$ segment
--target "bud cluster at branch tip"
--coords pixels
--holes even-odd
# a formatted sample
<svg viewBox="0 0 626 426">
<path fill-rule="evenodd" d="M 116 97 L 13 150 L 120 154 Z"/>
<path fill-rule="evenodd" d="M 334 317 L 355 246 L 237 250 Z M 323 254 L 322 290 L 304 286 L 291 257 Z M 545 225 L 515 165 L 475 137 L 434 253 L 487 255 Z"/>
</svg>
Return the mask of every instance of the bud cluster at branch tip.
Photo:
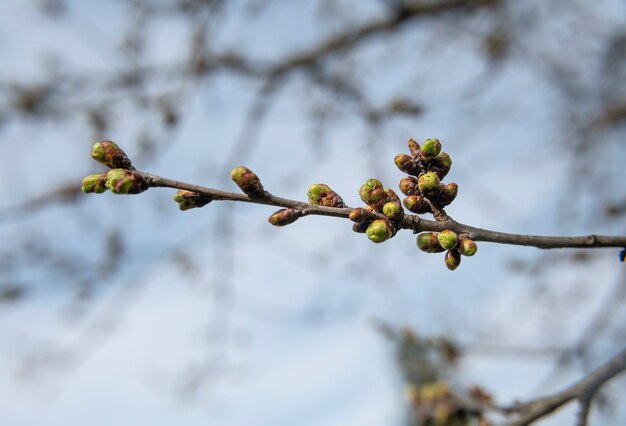
<svg viewBox="0 0 626 426">
<path fill-rule="evenodd" d="M 133 168 L 130 160 L 126 154 L 118 145 L 111 141 L 102 141 L 94 143 L 91 154 L 93 159 L 112 169 L 131 169 Z"/>
<path fill-rule="evenodd" d="M 231 178 L 245 194 L 252 198 L 261 198 L 265 195 L 265 191 L 257 175 L 246 167 L 241 166 L 234 168 L 231 172 Z"/>
<path fill-rule="evenodd" d="M 444 261 L 449 270 L 454 270 L 461 264 L 461 255 L 466 256 L 473 256 L 477 251 L 477 244 L 465 235 L 459 235 L 451 230 L 445 230 L 439 233 L 433 232 L 425 232 L 418 235 L 416 241 L 418 248 L 423 251 L 429 253 L 439 253 L 447 250 Z"/>
<path fill-rule="evenodd" d="M 344 207 L 345 205 L 343 199 L 334 191 L 326 184 L 311 184 L 308 189 L 307 196 L 310 204 L 325 206 L 328 207 Z"/>
<path fill-rule="evenodd" d="M 212 200 L 211 198 L 194 191 L 182 190 L 178 190 L 173 197 L 173 200 L 178 203 L 180 211 L 186 211 L 195 208 L 199 208 L 203 207 L 211 202 Z"/>
<path fill-rule="evenodd" d="M 108 189 L 106 186 L 107 173 L 103 173 L 101 174 L 94 174 L 86 176 L 82 181 L 82 185 L 81 185 L 83 193 L 94 193 L 99 194 L 104 192 Z"/>
<path fill-rule="evenodd" d="M 296 221 L 303 213 L 299 210 L 290 208 L 279 210 L 273 214 L 267 219 L 269 223 L 275 226 L 284 226 L 292 223 Z"/>
</svg>

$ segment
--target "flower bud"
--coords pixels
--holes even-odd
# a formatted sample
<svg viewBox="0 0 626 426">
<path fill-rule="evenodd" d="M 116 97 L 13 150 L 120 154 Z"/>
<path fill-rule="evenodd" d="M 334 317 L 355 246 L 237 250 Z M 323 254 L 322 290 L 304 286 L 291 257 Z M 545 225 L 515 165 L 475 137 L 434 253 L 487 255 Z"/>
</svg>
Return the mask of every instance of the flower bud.
<svg viewBox="0 0 626 426">
<path fill-rule="evenodd" d="M 118 145 L 111 141 L 102 141 L 94 144 L 91 153 L 93 159 L 112 169 L 129 169 L 133 167 L 130 160 L 125 153 Z"/>
<path fill-rule="evenodd" d="M 309 202 L 312 204 L 325 206 L 330 207 L 344 207 L 345 205 L 341 197 L 328 186 L 324 184 L 310 184 L 307 194 Z"/>
<path fill-rule="evenodd" d="M 144 178 L 141 173 L 134 170 L 130 170 L 117 168 L 109 171 L 106 175 L 106 187 L 110 189 L 113 193 L 120 194 L 138 194 L 148 189 L 148 183 Z"/>
<path fill-rule="evenodd" d="M 383 214 L 392 220 L 398 220 L 402 218 L 404 214 L 401 203 L 397 201 L 389 202 L 383 205 Z"/>
<path fill-rule="evenodd" d="M 426 232 L 418 235 L 416 240 L 418 248 L 423 251 L 429 253 L 438 253 L 444 251 L 439 242 L 437 237 L 437 233 L 431 232 Z"/>
<path fill-rule="evenodd" d="M 302 215 L 302 211 L 292 208 L 278 210 L 267 219 L 269 223 L 275 226 L 284 226 L 290 224 L 294 222 Z"/>
<path fill-rule="evenodd" d="M 234 168 L 231 172 L 231 178 L 245 194 L 252 198 L 260 198 L 264 196 L 265 192 L 260 180 L 256 174 L 247 168 L 242 166 Z"/>
<path fill-rule="evenodd" d="M 381 243 L 385 241 L 390 238 L 393 234 L 393 229 L 388 221 L 380 219 L 372 222 L 367 228 L 366 232 L 367 236 L 372 242 L 377 243 Z"/>
<path fill-rule="evenodd" d="M 82 181 L 82 191 L 85 193 L 95 193 L 99 194 L 104 192 L 107 190 L 106 183 L 106 179 L 107 173 L 101 174 L 95 174 L 86 176 Z"/>
<path fill-rule="evenodd" d="M 452 203 L 452 201 L 456 198 L 458 191 L 458 185 L 455 183 L 450 183 L 442 186 L 438 199 L 439 203 L 443 206 L 446 206 Z"/>
<path fill-rule="evenodd" d="M 396 202 L 400 203 L 401 200 L 400 199 L 397 194 L 393 190 L 389 188 L 385 188 L 385 192 L 387 195 L 386 201 L 389 202 Z"/>
<path fill-rule="evenodd" d="M 440 154 L 435 157 L 432 161 L 429 171 L 436 173 L 441 180 L 447 175 L 451 168 L 452 161 L 449 155 L 445 152 L 441 152 Z"/>
<path fill-rule="evenodd" d="M 461 261 L 461 255 L 458 250 L 450 250 L 446 253 L 445 257 L 445 261 L 446 267 L 450 270 L 454 270 L 460 265 Z"/>
<path fill-rule="evenodd" d="M 365 233 L 370 223 L 368 222 L 365 222 L 361 223 L 355 223 L 352 228 L 354 232 L 359 233 Z"/>
<path fill-rule="evenodd" d="M 372 220 L 372 216 L 369 210 L 368 210 L 364 208 L 356 208 L 351 211 L 349 215 L 349 219 L 354 222 L 359 223 L 367 222 Z"/>
<path fill-rule="evenodd" d="M 440 153 L 441 149 L 441 144 L 439 140 L 435 138 L 430 138 L 425 141 L 422 145 L 419 154 L 420 158 L 424 160 L 429 160 L 434 158 Z"/>
<path fill-rule="evenodd" d="M 450 230 L 445 230 L 440 232 L 437 237 L 440 244 L 445 250 L 451 250 L 457 247 L 458 241 L 458 237 L 456 233 Z"/>
<path fill-rule="evenodd" d="M 468 238 L 460 238 L 459 241 L 458 246 L 457 248 L 462 255 L 467 256 L 472 256 L 476 254 L 477 250 L 477 246 L 476 242 L 473 241 Z"/>
<path fill-rule="evenodd" d="M 173 197 L 173 200 L 179 204 L 179 209 L 182 211 L 186 211 L 195 208 L 200 208 L 206 205 L 212 201 L 210 197 L 205 196 L 197 192 L 185 190 L 178 190 Z"/>
<path fill-rule="evenodd" d="M 410 138 L 408 142 L 408 146 L 411 154 L 411 156 L 416 157 L 418 156 L 420 149 L 420 145 L 414 139 Z"/>
<path fill-rule="evenodd" d="M 371 178 L 366 181 L 359 189 L 359 195 L 363 202 L 369 205 L 374 204 L 382 200 L 386 200 L 387 195 L 384 190 L 382 183 L 378 179 Z"/>
<path fill-rule="evenodd" d="M 440 181 L 437 175 L 431 171 L 420 176 L 418 180 L 418 186 L 420 191 L 424 196 L 428 198 L 432 198 L 436 196 L 439 191 Z"/>
<path fill-rule="evenodd" d="M 400 180 L 399 187 L 400 191 L 405 195 L 409 196 L 412 195 L 419 195 L 418 180 L 416 177 L 408 176 Z"/>
<path fill-rule="evenodd" d="M 418 165 L 411 156 L 404 154 L 399 154 L 394 158 L 394 162 L 399 170 L 405 173 L 414 175 L 418 174 L 420 170 Z"/>
<path fill-rule="evenodd" d="M 427 202 L 425 198 L 419 195 L 411 195 L 403 199 L 403 203 L 406 208 L 413 213 L 419 214 L 423 214 L 431 212 L 431 205 Z"/>
</svg>

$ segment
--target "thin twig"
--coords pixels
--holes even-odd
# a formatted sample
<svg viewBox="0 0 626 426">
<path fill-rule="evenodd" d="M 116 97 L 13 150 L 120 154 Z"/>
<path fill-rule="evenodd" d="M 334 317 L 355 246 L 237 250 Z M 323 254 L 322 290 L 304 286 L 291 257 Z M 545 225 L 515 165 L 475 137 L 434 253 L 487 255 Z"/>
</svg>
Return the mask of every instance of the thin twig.
<svg viewBox="0 0 626 426">
<path fill-rule="evenodd" d="M 458 234 L 467 234 L 472 240 L 503 244 L 529 246 L 545 249 L 558 248 L 589 248 L 612 247 L 626 247 L 626 236 L 615 236 L 593 235 L 570 237 L 559 237 L 513 234 L 487 230 L 470 226 L 457 222 L 450 218 L 444 221 L 434 221 L 423 219 L 416 215 L 405 215 L 401 228 L 415 232 L 452 230 Z M 352 208 L 348 207 L 328 207 L 315 205 L 305 202 L 278 197 L 268 192 L 262 197 L 252 198 L 245 194 L 229 192 L 170 179 L 143 172 L 142 173 L 152 187 L 166 187 L 194 191 L 214 200 L 236 201 L 296 209 L 301 211 L 303 215 L 316 215 L 348 218 Z"/>
</svg>

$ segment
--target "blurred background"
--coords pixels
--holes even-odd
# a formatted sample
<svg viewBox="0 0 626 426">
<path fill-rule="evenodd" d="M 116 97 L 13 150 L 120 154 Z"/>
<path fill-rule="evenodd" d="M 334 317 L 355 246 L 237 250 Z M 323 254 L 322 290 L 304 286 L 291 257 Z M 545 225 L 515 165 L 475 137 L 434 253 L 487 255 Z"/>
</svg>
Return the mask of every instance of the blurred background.
<svg viewBox="0 0 626 426">
<path fill-rule="evenodd" d="M 501 406 L 553 392 L 583 376 L 621 349 L 626 341 L 626 271 L 616 249 L 541 251 L 533 248 L 479 244 L 479 253 L 450 273 L 441 256 L 418 252 L 413 234 L 403 231 L 385 244 L 373 245 L 346 220 L 310 216 L 282 229 L 267 224 L 272 207 L 219 202 L 187 212 L 179 212 L 170 189 L 153 189 L 139 196 L 83 195 L 79 183 L 85 175 L 104 171 L 90 156 L 91 144 L 104 138 L 118 142 L 141 171 L 217 188 L 236 191 L 228 171 L 241 164 L 253 169 L 273 194 L 304 201 L 309 183 L 327 183 L 351 206 L 361 206 L 357 191 L 366 178 L 377 177 L 394 190 L 403 175 L 393 164 L 395 154 L 407 152 L 406 140 L 438 137 L 455 163 L 446 181 L 459 183 L 459 196 L 446 211 L 459 222 L 489 229 L 529 234 L 568 235 L 626 233 L 626 3 L 619 0 L 431 0 L 228 0 L 3 0 L 0 5 L 0 420 L 2 425 L 133 425 L 405 425 L 417 422 L 405 389 L 416 381 L 412 369 L 430 347 L 445 347 L 447 356 L 430 366 L 455 386 L 480 385 Z M 626 379 L 612 381 L 595 399 L 590 424 L 616 425 L 626 423 Z M 573 425 L 579 408 L 574 403 L 540 424 Z"/>
</svg>

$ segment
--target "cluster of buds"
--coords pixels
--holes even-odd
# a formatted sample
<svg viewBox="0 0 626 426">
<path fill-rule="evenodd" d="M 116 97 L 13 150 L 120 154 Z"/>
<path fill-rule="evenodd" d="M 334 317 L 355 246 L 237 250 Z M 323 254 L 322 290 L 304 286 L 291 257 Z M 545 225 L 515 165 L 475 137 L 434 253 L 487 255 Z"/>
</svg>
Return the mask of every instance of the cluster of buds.
<svg viewBox="0 0 626 426">
<path fill-rule="evenodd" d="M 145 191 L 150 187 L 149 183 L 143 174 L 135 170 L 125 152 L 116 144 L 110 141 L 102 141 L 94 144 L 92 150 L 92 158 L 97 161 L 112 169 L 105 173 L 89 175 L 82 180 L 82 192 L 99 194 L 104 192 L 108 189 L 117 194 L 138 194 Z"/>
<path fill-rule="evenodd" d="M 345 205 L 343 199 L 334 191 L 326 184 L 311 184 L 308 189 L 307 194 L 308 200 L 311 204 L 329 207 L 344 207 Z"/>
<path fill-rule="evenodd" d="M 431 213 L 433 204 L 443 207 L 452 203 L 458 193 L 458 187 L 457 183 L 443 184 L 441 181 L 451 169 L 452 161 L 449 155 L 441 150 L 441 142 L 437 139 L 432 138 L 426 140 L 421 146 L 411 138 L 408 143 L 410 155 L 400 154 L 395 157 L 394 162 L 399 169 L 410 176 L 403 178 L 399 184 L 400 190 L 406 197 L 403 201 L 405 207 L 410 211 L 417 214 Z"/>
<path fill-rule="evenodd" d="M 422 233 L 417 236 L 417 245 L 419 249 L 427 253 L 438 253 L 446 251 L 445 259 L 445 263 L 448 269 L 454 270 L 461 264 L 461 255 L 466 256 L 473 256 L 477 251 L 477 245 L 475 242 L 464 235 L 459 235 L 450 230 L 445 230 L 439 233 L 433 232 L 426 232 Z"/>
<path fill-rule="evenodd" d="M 245 194 L 252 198 L 261 198 L 265 196 L 265 191 L 258 176 L 248 168 L 241 166 L 234 168 L 231 172 L 231 178 Z"/>
<path fill-rule="evenodd" d="M 481 412 L 474 406 L 468 407 L 467 398 L 460 398 L 450 387 L 446 381 L 440 380 L 422 384 L 418 387 L 411 385 L 407 386 L 406 394 L 413 412 L 416 424 L 425 425 L 432 425 L 449 426 L 471 424 L 484 424 L 478 420 L 482 418 Z"/>
<path fill-rule="evenodd" d="M 360 197 L 367 207 L 353 209 L 349 216 L 350 220 L 354 221 L 353 231 L 358 232 L 365 233 L 370 240 L 375 243 L 380 243 L 389 239 L 395 235 L 401 224 L 404 217 L 404 212 L 398 195 L 392 190 L 388 188 L 384 188 L 380 180 L 370 178 L 360 187 L 359 192 Z"/>
<path fill-rule="evenodd" d="M 183 190 L 179 190 L 174 194 L 173 200 L 178 203 L 180 211 L 186 211 L 195 208 L 199 208 L 203 207 L 211 202 L 212 200 L 211 198 L 194 191 Z"/>
</svg>

